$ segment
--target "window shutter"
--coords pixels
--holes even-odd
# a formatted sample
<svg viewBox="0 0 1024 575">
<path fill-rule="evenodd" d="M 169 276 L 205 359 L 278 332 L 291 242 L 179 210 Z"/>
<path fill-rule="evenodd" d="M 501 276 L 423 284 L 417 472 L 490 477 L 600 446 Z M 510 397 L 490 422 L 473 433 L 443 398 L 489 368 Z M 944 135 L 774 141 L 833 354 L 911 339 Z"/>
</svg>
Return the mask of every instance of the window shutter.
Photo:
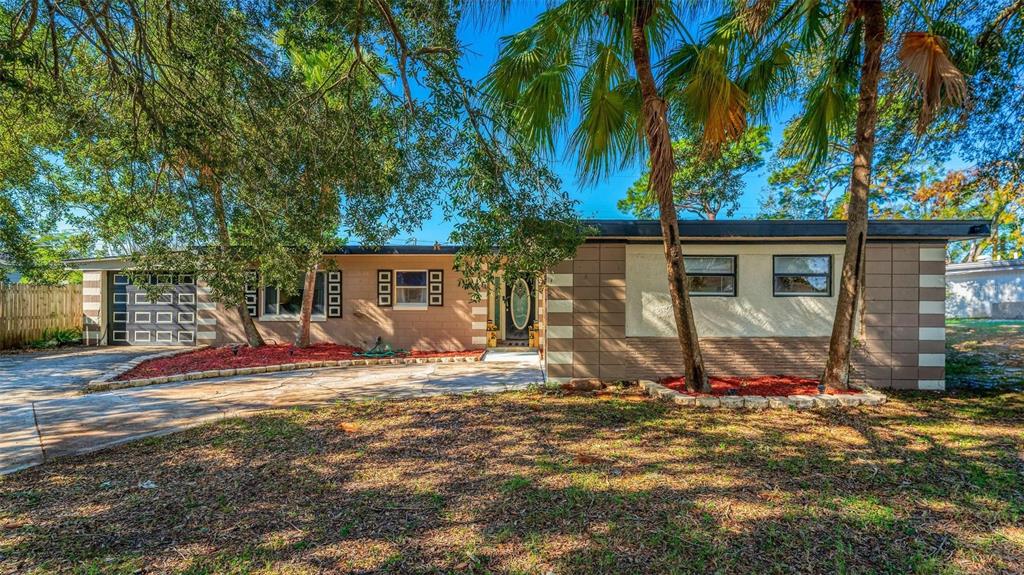
<svg viewBox="0 0 1024 575">
<path fill-rule="evenodd" d="M 247 273 L 247 282 L 244 287 L 245 302 L 250 316 L 255 318 L 259 315 L 258 298 L 258 274 L 255 270 Z"/>
<path fill-rule="evenodd" d="M 443 287 L 443 270 L 428 270 L 428 300 L 430 306 L 444 306 Z"/>
<path fill-rule="evenodd" d="M 381 307 L 388 307 L 392 306 L 392 290 L 393 270 L 377 270 L 377 304 Z"/>
<path fill-rule="evenodd" d="M 327 318 L 341 318 L 343 313 L 342 296 L 342 272 L 338 270 L 327 272 L 326 284 L 327 294 Z"/>
</svg>

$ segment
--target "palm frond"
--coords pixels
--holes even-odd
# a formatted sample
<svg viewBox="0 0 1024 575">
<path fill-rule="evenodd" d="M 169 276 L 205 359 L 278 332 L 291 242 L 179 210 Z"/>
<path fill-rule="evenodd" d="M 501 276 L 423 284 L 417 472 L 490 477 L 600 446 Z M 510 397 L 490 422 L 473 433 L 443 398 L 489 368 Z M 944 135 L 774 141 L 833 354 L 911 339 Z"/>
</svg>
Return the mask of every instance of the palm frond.
<svg viewBox="0 0 1024 575">
<path fill-rule="evenodd" d="M 740 136 L 746 128 L 749 97 L 746 91 L 730 77 L 730 60 L 729 47 L 724 43 L 716 42 L 702 45 L 684 44 L 666 58 L 665 76 L 666 80 L 665 96 L 677 102 L 676 108 L 684 117 L 687 124 L 702 135 L 702 141 L 706 151 L 714 152 L 721 145 Z"/>
<path fill-rule="evenodd" d="M 925 32 L 909 32 L 904 35 L 899 55 L 902 67 L 916 79 L 917 91 L 923 100 L 916 130 L 919 135 L 923 134 L 945 101 L 955 104 L 960 104 L 966 100 L 967 94 L 966 82 L 962 73 L 949 59 L 946 42 L 940 37 L 934 34 Z"/>
<path fill-rule="evenodd" d="M 831 144 L 852 123 L 856 110 L 856 92 L 858 84 L 857 67 L 861 34 L 855 32 L 851 34 L 844 46 L 833 57 L 814 80 L 808 90 L 805 98 L 803 114 L 796 123 L 791 142 L 794 152 L 805 157 L 814 165 L 819 165 L 827 159 Z"/>
<path fill-rule="evenodd" d="M 581 113 L 579 125 L 572 135 L 571 145 L 578 157 L 578 172 L 585 179 L 600 179 L 616 168 L 636 160 L 642 153 L 644 139 L 639 123 L 640 97 L 636 82 L 630 78 L 628 68 L 616 47 L 610 44 L 594 44 L 588 58 L 592 63 L 582 78 L 579 97 Z"/>
</svg>

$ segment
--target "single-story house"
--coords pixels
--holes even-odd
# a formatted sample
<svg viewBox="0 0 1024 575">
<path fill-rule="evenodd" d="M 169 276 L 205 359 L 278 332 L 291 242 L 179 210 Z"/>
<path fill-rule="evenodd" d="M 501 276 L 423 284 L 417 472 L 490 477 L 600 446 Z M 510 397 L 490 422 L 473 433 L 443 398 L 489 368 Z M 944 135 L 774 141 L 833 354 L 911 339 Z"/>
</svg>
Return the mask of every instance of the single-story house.
<svg viewBox="0 0 1024 575">
<path fill-rule="evenodd" d="M 953 264 L 946 264 L 946 312 L 949 317 L 958 318 L 1024 319 L 1024 258 L 1014 260 L 998 260 Z"/>
<path fill-rule="evenodd" d="M 508 278 L 475 299 L 460 286 L 453 266 L 456 247 L 394 246 L 373 250 L 351 246 L 325 256 L 331 262 L 316 279 L 312 339 L 368 347 L 379 337 L 397 348 L 446 350 L 480 348 L 493 344 L 533 347 L 541 351 L 547 378 L 555 382 L 575 378 L 630 379 L 678 375 L 678 349 L 657 220 L 597 220 L 588 222 L 596 230 L 569 261 L 560 263 L 542 278 Z M 845 221 L 722 221 L 681 221 L 681 233 L 695 316 L 707 367 L 715 375 L 743 376 L 781 374 L 817 378 L 823 366 L 835 307 L 845 239 Z M 947 241 L 983 237 L 989 232 L 986 221 L 871 221 L 869 225 L 866 304 L 854 358 L 855 380 L 878 387 L 905 389 L 943 389 L 945 376 L 945 250 Z M 99 258 L 72 262 L 83 271 L 86 340 L 105 345 L 227 343 L 245 341 L 237 312 L 210 300 L 210 291 L 186 275 L 154 275 L 148 280 L 168 287 L 155 303 L 124 273 L 125 259 Z M 300 295 L 288 297 L 276 287 L 252 283 L 246 294 L 249 311 L 267 339 L 285 342 L 295 339 Z"/>
</svg>

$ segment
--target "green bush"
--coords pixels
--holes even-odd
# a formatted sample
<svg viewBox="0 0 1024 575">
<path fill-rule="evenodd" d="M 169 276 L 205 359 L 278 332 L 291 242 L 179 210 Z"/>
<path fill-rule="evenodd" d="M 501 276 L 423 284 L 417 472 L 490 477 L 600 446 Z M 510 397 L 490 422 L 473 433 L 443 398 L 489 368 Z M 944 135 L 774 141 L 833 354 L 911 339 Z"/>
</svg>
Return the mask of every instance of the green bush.
<svg viewBox="0 0 1024 575">
<path fill-rule="evenodd" d="M 82 333 L 80 329 L 72 328 L 56 328 L 44 330 L 42 336 L 29 344 L 30 347 L 40 349 L 58 347 L 66 345 L 76 344 L 81 341 Z"/>
</svg>

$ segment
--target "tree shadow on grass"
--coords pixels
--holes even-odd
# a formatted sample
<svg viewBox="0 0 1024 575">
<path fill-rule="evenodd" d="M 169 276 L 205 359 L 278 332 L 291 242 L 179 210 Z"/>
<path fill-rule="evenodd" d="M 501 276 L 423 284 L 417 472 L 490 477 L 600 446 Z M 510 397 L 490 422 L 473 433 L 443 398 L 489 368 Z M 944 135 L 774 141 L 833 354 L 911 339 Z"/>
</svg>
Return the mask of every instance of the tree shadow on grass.
<svg viewBox="0 0 1024 575">
<path fill-rule="evenodd" d="M 1 521 L 26 523 L 0 532 L 0 569 L 67 571 L 83 569 L 199 573 L 304 572 L 397 573 L 442 572 L 517 573 L 759 573 L 1012 571 L 1024 547 L 1012 534 L 1023 512 L 1018 428 L 997 425 L 998 415 L 1021 417 L 1019 395 L 995 403 L 983 397 L 954 409 L 938 401 L 897 400 L 880 410 L 757 413 L 677 409 L 655 402 L 635 403 L 521 393 L 496 396 L 438 398 L 403 402 L 345 403 L 325 410 L 273 412 L 135 444 L 21 473 L 0 483 Z"/>
</svg>

